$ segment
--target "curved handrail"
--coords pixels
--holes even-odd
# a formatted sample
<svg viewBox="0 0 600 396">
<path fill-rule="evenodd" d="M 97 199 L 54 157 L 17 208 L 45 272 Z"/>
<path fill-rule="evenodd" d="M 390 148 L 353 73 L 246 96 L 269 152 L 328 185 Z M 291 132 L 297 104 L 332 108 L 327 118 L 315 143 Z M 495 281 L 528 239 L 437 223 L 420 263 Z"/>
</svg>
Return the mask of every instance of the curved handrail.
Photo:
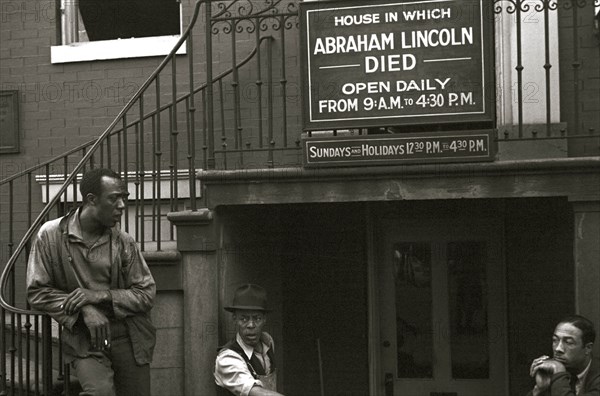
<svg viewBox="0 0 600 396">
<path fill-rule="evenodd" d="M 150 118 L 156 114 L 167 109 L 175 104 L 183 102 L 193 95 L 203 91 L 208 85 L 207 81 L 201 84 L 188 93 L 183 94 L 172 103 L 166 104 L 143 115 L 125 125 L 115 129 L 117 124 L 142 96 L 158 75 L 168 64 L 182 45 L 188 38 L 197 20 L 201 5 L 208 0 L 198 0 L 195 5 L 194 12 L 186 29 L 174 47 L 145 81 L 99 137 L 77 146 L 51 159 L 35 165 L 0 181 L 0 186 L 21 178 L 68 156 L 90 147 L 67 177 L 54 195 L 43 208 L 24 235 L 9 259 L 0 276 L 0 306 L 14 313 L 34 315 L 45 314 L 38 311 L 24 309 L 13 306 L 6 301 L 3 293 L 7 288 L 10 274 L 13 270 L 17 260 L 44 219 L 69 187 L 84 166 L 108 137 L 119 133 L 125 129 Z M 271 36 L 262 36 L 257 44 L 235 67 L 239 68 L 248 63 L 256 54 L 263 41 L 272 38 Z M 232 73 L 234 66 L 214 77 L 210 83 L 215 83 Z"/>
<path fill-rule="evenodd" d="M 51 198 L 31 225 L 10 257 L 0 276 L 0 306 L 8 311 L 16 313 L 38 315 L 45 314 L 41 312 L 14 307 L 5 300 L 3 293 L 7 288 L 10 274 L 18 258 L 38 227 L 41 225 L 43 220 L 57 203 L 61 196 L 67 189 L 84 166 L 100 146 L 111 134 L 112 130 L 120 119 L 129 111 L 150 85 L 156 77 L 167 65 L 189 36 L 197 20 L 201 6 L 206 0 L 198 0 L 195 5 L 193 14 L 187 27 L 173 48 L 154 71 L 139 88 L 100 136 L 95 140 L 90 149 L 84 155 L 69 175 L 68 175 L 56 194 Z M 39 169 L 40 165 L 36 165 L 35 169 Z M 63 154 L 57 158 L 65 157 Z M 8 182 L 16 177 L 11 177 Z"/>
<path fill-rule="evenodd" d="M 87 147 L 90 143 L 95 142 L 76 167 L 76 171 L 80 169 L 83 161 L 89 159 L 98 146 L 110 135 L 112 130 L 123 115 L 129 111 L 154 80 L 159 73 L 167 66 L 169 62 L 176 54 L 188 37 L 197 20 L 201 5 L 207 0 L 198 0 L 195 5 L 193 14 L 187 27 L 171 51 L 165 57 L 153 72 L 139 88 L 100 136 L 92 141 L 81 145 L 75 148 L 70 150 L 66 153 L 56 157 L 41 164 L 36 165 L 24 171 L 0 181 L 0 185 L 7 183 L 19 177 L 42 167 L 53 162 L 58 159 Z M 59 195 L 64 192 L 62 186 Z M 57 203 L 53 199 L 52 204 Z M 73 178 L 69 178 L 69 183 Z"/>
<path fill-rule="evenodd" d="M 79 145 L 53 158 L 37 164 L 4 179 L 0 180 L 0 186 L 1 186 L 42 168 L 64 158 L 64 157 L 78 152 L 94 144 L 99 138 L 93 138 L 90 141 Z M 142 119 L 138 118 L 128 123 L 125 127 L 129 128 L 142 121 L 149 119 L 157 113 L 165 110 L 172 105 L 168 104 L 145 114 Z M 196 87 L 193 92 L 184 94 L 177 98 L 175 102 L 180 103 L 187 99 L 193 94 L 200 92 L 207 87 L 207 83 L 205 82 Z M 254 47 L 247 56 L 238 63 L 235 67 L 240 68 L 250 61 L 258 51 L 258 47 Z M 215 83 L 232 73 L 233 67 L 213 77 L 212 83 Z M 123 131 L 123 126 L 109 133 L 110 136 L 115 135 Z M 264 36 L 260 38 L 259 46 L 265 39 L 271 39 L 273 36 Z M 120 120 L 121 112 L 116 117 L 116 121 Z"/>
<path fill-rule="evenodd" d="M 5 298 L 4 293 L 8 288 L 9 279 L 18 259 L 44 220 L 70 186 L 85 165 L 98 150 L 101 145 L 111 136 L 116 135 L 130 127 L 142 122 L 171 107 L 187 100 L 192 96 L 206 89 L 209 84 L 205 81 L 189 92 L 181 95 L 172 101 L 137 117 L 137 118 L 119 127 L 116 126 L 133 107 L 137 101 L 141 99 L 147 90 L 174 57 L 185 41 L 189 38 L 198 18 L 201 5 L 210 0 L 196 0 L 194 11 L 187 27 L 177 42 L 168 54 L 138 89 L 126 104 L 105 129 L 100 136 L 68 150 L 60 155 L 25 169 L 0 181 L 0 186 L 10 183 L 20 178 L 33 173 L 58 161 L 63 160 L 69 156 L 83 151 L 83 155 L 69 175 L 65 175 L 65 179 L 62 184 L 49 200 L 42 210 L 31 224 L 10 257 L 0 276 L 0 306 L 14 313 L 34 315 L 44 314 L 37 311 L 19 308 L 9 304 Z M 260 46 L 264 40 L 273 39 L 270 35 L 259 37 L 258 43 L 240 62 L 219 74 L 212 79 L 211 84 L 216 83 L 232 73 L 235 68 L 240 68 L 249 62 L 256 54 Z"/>
</svg>

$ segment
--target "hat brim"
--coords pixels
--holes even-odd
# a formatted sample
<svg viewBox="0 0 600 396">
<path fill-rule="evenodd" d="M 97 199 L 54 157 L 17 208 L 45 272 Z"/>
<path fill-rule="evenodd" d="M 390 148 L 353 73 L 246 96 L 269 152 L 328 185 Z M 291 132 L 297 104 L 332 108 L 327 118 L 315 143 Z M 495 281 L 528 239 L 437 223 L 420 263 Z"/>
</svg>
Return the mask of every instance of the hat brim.
<svg viewBox="0 0 600 396">
<path fill-rule="evenodd" d="M 224 308 L 224 309 L 229 312 L 234 312 L 240 310 L 255 311 L 270 312 L 273 310 L 258 306 L 228 306 Z"/>
</svg>

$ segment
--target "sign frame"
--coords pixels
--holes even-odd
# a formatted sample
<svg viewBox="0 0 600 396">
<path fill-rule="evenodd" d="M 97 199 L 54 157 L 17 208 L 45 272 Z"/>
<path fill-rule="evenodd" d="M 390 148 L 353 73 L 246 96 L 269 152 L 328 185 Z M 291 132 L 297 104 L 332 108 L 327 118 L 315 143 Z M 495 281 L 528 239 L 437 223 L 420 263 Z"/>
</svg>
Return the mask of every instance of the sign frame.
<svg viewBox="0 0 600 396">
<path fill-rule="evenodd" d="M 11 154 L 20 152 L 20 138 L 19 115 L 19 109 L 18 90 L 0 90 L 1 103 L 5 104 L 0 109 L 0 154 Z"/>
<path fill-rule="evenodd" d="M 478 107 L 477 111 L 461 112 L 448 110 L 437 113 L 404 113 L 396 109 L 383 116 L 379 115 L 365 116 L 365 112 L 344 116 L 325 118 L 315 115 L 317 110 L 316 101 L 313 97 L 313 92 L 323 91 L 323 98 L 337 100 L 344 97 L 340 87 L 332 87 L 332 82 L 321 83 L 311 61 L 315 57 L 311 53 L 312 48 L 309 44 L 311 32 L 311 23 L 328 23 L 335 15 L 361 8 L 375 9 L 379 7 L 414 7 L 420 4 L 438 4 L 442 6 L 454 4 L 465 4 L 465 0 L 419 0 L 415 1 L 399 0 L 395 1 L 385 0 L 326 0 L 315 2 L 303 2 L 299 3 L 300 15 L 300 54 L 302 110 L 302 125 L 304 131 L 415 125 L 475 123 L 493 126 L 495 122 L 494 46 L 493 35 L 493 7 L 490 0 L 469 0 L 474 4 L 479 4 L 479 19 L 476 24 L 479 31 L 477 55 L 481 57 L 481 64 L 478 64 L 481 75 L 481 96 L 476 98 Z M 357 72 L 356 81 L 363 81 L 366 75 Z M 402 32 L 402 23 L 392 30 Z M 341 74 L 345 65 L 338 65 Z M 364 57 L 365 53 L 360 53 L 356 55 Z M 309 15 L 314 15 L 312 22 Z M 424 74 L 420 78 L 428 78 Z M 457 80 L 458 84 L 465 83 Z"/>
<path fill-rule="evenodd" d="M 388 165 L 424 163 L 490 162 L 494 161 L 497 152 L 496 129 L 491 129 L 438 132 L 426 134 L 420 133 L 387 134 L 369 135 L 355 135 L 312 137 L 305 136 L 302 140 L 303 166 L 307 168 L 370 165 Z M 364 156 L 360 154 L 355 155 L 353 150 L 367 151 L 359 145 L 368 145 L 372 147 L 393 146 L 402 148 L 394 153 L 390 150 L 389 154 L 380 156 Z M 473 139 L 483 139 L 482 151 L 477 150 L 472 154 L 463 154 L 469 150 Z M 318 154 L 318 150 L 311 150 L 311 147 L 325 149 L 328 153 L 325 159 L 311 160 L 309 153 Z M 445 153 L 440 151 L 444 146 L 444 141 L 450 146 L 452 141 L 456 142 L 454 152 L 449 148 Z M 429 147 L 433 148 L 432 153 L 424 152 L 430 141 Z M 479 149 L 479 143 L 472 146 Z M 378 149 L 373 149 L 374 153 Z"/>
</svg>

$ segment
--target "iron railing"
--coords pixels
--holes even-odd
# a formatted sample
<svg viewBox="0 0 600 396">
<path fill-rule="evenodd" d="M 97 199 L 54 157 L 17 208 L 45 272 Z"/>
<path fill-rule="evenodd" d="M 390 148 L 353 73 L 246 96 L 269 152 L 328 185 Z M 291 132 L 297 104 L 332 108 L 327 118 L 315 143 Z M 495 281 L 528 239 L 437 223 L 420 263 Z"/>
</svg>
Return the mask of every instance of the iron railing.
<svg viewBox="0 0 600 396">
<path fill-rule="evenodd" d="M 21 171 L 0 181 L 0 208 L 7 213 L 0 226 L 5 266 L 0 281 L 1 328 L 0 351 L 0 394 L 52 394 L 56 382 L 63 382 L 64 393 L 69 395 L 69 367 L 62 364 L 60 349 L 60 327 L 46 315 L 29 309 L 24 292 L 24 277 L 32 239 L 42 223 L 52 218 L 59 217 L 81 203 L 77 191 L 80 175 L 93 167 L 109 167 L 119 172 L 130 189 L 132 205 L 125 212 L 122 227 L 136 238 L 142 250 L 162 250 L 161 242 L 174 239 L 173 227 L 165 221 L 167 213 L 184 209 L 197 210 L 199 194 L 195 174 L 198 169 L 226 165 L 230 154 L 239 153 L 236 162 L 243 161 L 242 144 L 243 137 L 240 74 L 253 77 L 256 118 L 256 140 L 244 142 L 247 149 L 255 142 L 268 158 L 272 156 L 274 138 L 275 102 L 272 94 L 274 54 L 273 43 L 285 34 L 271 35 L 273 31 L 289 29 L 296 26 L 289 20 L 297 15 L 293 4 L 280 11 L 277 1 L 257 10 L 251 2 L 251 13 L 233 15 L 232 11 L 237 1 L 226 3 L 197 1 L 189 24 L 176 45 L 98 138 L 68 150 L 64 154 Z M 213 67 L 213 60 L 224 54 L 222 47 L 213 48 L 212 41 L 222 33 L 231 35 L 230 64 L 221 62 Z M 200 60 L 200 53 L 205 61 L 205 79 L 198 80 Z M 203 35 L 210 38 L 199 48 L 194 47 L 194 39 Z M 175 53 L 186 44 L 185 62 Z M 233 133 L 234 146 L 228 150 L 228 133 Z M 266 111 L 271 122 L 263 123 L 261 114 Z M 220 134 L 220 149 L 215 148 L 215 138 Z M 281 90 L 285 92 L 285 79 L 280 79 Z M 198 18 L 203 7 L 205 18 Z M 261 75 L 263 68 L 268 71 L 266 76 Z M 253 64 L 252 73 L 246 70 Z"/>
<path fill-rule="evenodd" d="M 600 0 L 533 0 L 493 0 L 493 10 L 496 18 L 513 18 L 516 29 L 515 45 L 516 63 L 512 66 L 517 73 L 516 96 L 517 111 L 515 123 L 516 135 L 510 133 L 509 129 L 499 125 L 500 133 L 499 140 L 560 139 L 575 140 L 584 139 L 599 143 L 600 124 L 597 118 L 583 118 L 580 113 L 584 103 L 579 99 L 583 95 L 595 97 L 587 103 L 596 113 L 600 108 L 600 92 L 596 89 L 585 89 L 581 84 L 582 77 L 591 80 L 597 78 L 598 62 L 600 50 L 598 33 L 594 28 L 594 21 L 598 19 L 600 8 Z M 523 36 L 523 27 L 532 23 L 543 23 L 543 33 L 536 42 L 543 40 L 544 62 L 542 67 L 534 66 L 533 73 L 544 74 L 543 85 L 535 88 L 545 91 L 544 98 L 538 98 L 545 103 L 545 122 L 540 122 L 533 128 L 525 129 L 524 114 L 524 105 L 527 101 L 524 92 L 527 83 L 524 79 L 524 72 L 532 67 L 523 62 L 524 44 L 530 41 Z M 561 97 L 562 101 L 568 100 L 567 104 L 561 106 L 563 127 L 553 128 L 552 113 L 552 103 L 568 92 L 568 97 Z M 550 30 L 552 14 L 558 14 L 559 49 L 551 45 L 552 34 Z M 561 86 L 552 86 L 551 72 L 559 66 Z M 582 48 L 588 51 L 585 63 L 582 58 Z M 556 54 L 560 49 L 560 62 L 556 63 Z M 567 37 L 572 37 L 568 43 Z"/>
<path fill-rule="evenodd" d="M 196 169 L 243 169 L 301 165 L 301 123 L 297 47 L 298 12 L 296 2 L 235 0 L 224 2 L 201 0 L 195 4 L 190 23 L 177 44 L 98 138 L 68 150 L 60 156 L 28 168 L 0 181 L 0 210 L 5 213 L 0 224 L 0 259 L 6 263 L 0 282 L 1 327 L 0 352 L 0 394 L 50 394 L 55 380 L 67 380 L 70 374 L 53 347 L 60 351 L 60 329 L 45 315 L 28 309 L 23 287 L 29 248 L 36 231 L 44 221 L 60 216 L 78 204 L 77 188 L 79 177 L 86 169 L 102 166 L 118 170 L 132 190 L 132 205 L 125 214 L 122 227 L 136 238 L 142 249 L 162 249 L 161 241 L 174 239 L 173 227 L 164 220 L 166 213 L 188 208 L 195 211 L 200 201 L 195 176 Z M 568 0 L 559 3 L 555 0 L 492 0 L 496 17 L 515 19 L 517 62 L 511 66 L 516 72 L 516 114 L 513 129 L 498 125 L 500 140 L 573 139 L 598 140 L 598 127 L 591 117 L 582 114 L 582 96 L 590 96 L 580 81 L 598 70 L 598 64 L 581 62 L 580 30 L 588 28 L 581 13 L 600 6 L 600 1 Z M 544 26 L 544 90 L 545 122 L 528 129 L 525 122 L 526 84 L 523 73 L 531 66 L 523 63 L 522 23 L 531 12 L 540 16 Z M 552 47 L 550 43 L 550 15 L 557 11 L 562 22 L 571 25 L 572 45 L 561 54 L 561 76 L 566 81 L 560 89 L 568 91 L 571 99 L 563 106 L 567 128 L 555 128 L 551 109 L 560 87 L 552 86 Z M 176 51 L 186 43 L 187 57 L 176 56 Z M 203 36 L 204 45 L 196 47 L 193 42 Z M 363 129 L 351 132 L 359 134 L 374 133 Z M 203 7 L 205 18 L 198 18 Z"/>
</svg>

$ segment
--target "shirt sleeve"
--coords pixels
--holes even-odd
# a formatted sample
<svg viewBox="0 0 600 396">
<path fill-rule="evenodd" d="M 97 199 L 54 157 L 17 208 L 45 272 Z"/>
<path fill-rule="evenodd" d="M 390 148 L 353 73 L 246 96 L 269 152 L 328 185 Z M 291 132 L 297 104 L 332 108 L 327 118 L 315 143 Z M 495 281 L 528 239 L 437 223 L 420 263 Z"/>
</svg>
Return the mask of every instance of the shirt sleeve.
<svg viewBox="0 0 600 396">
<path fill-rule="evenodd" d="M 255 386 L 263 386 L 262 381 L 254 379 L 249 370 L 246 363 L 240 355 L 230 350 L 222 350 L 217 357 L 214 374 L 216 384 L 228 390 L 237 396 L 248 396 L 251 389 Z"/>
<path fill-rule="evenodd" d="M 156 292 L 155 282 L 147 264 L 140 250 L 134 240 L 129 236 L 125 234 L 121 234 L 120 246 L 121 250 L 121 266 L 120 270 L 124 281 L 124 289 L 113 289 L 109 291 L 111 295 L 113 310 L 116 318 L 121 319 L 141 313 L 147 312 L 152 308 Z"/>
<path fill-rule="evenodd" d="M 71 315 L 65 315 L 62 305 L 68 293 L 56 287 L 56 281 L 52 263 L 53 263 L 52 247 L 58 244 L 59 240 L 53 240 L 50 235 L 51 234 L 46 227 L 42 227 L 33 242 L 28 261 L 26 280 L 28 301 L 33 309 L 47 313 L 59 323 L 71 330 L 78 317 L 78 313 Z M 57 250 L 54 260 L 60 260 Z M 56 268 L 60 267 L 63 263 L 57 262 L 55 266 Z"/>
</svg>

